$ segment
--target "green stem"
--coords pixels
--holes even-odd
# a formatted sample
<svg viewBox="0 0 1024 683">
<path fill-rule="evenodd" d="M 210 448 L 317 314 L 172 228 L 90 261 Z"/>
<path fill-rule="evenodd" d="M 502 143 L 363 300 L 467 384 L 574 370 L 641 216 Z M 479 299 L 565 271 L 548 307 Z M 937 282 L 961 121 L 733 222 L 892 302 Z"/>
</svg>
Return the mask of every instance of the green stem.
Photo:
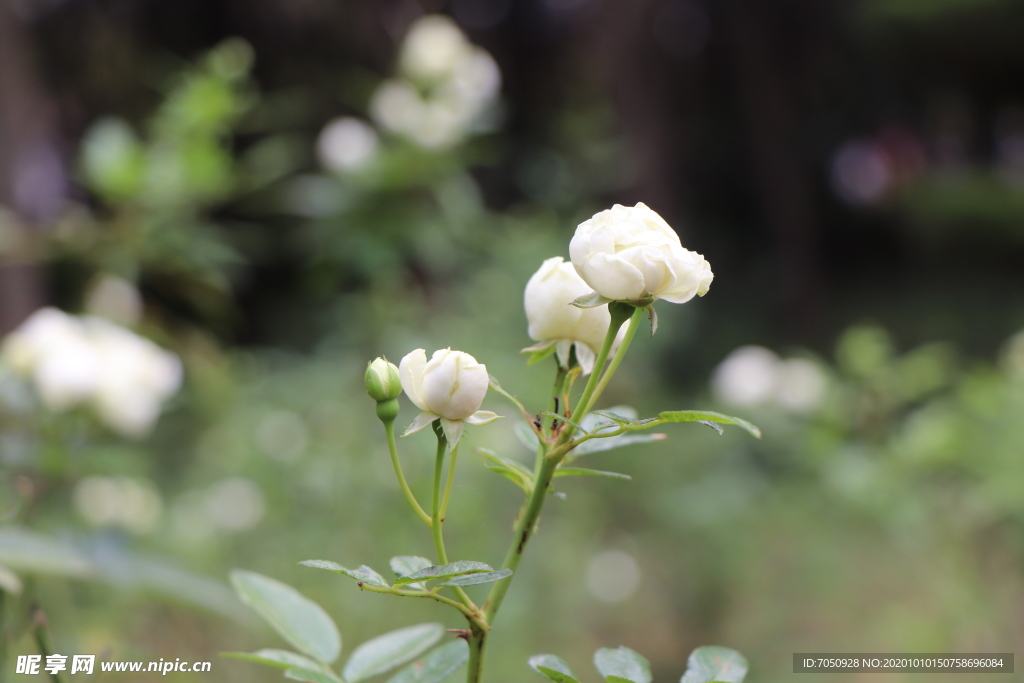
<svg viewBox="0 0 1024 683">
<path fill-rule="evenodd" d="M 636 308 L 630 319 L 628 328 L 621 343 L 613 357 L 609 366 L 601 378 L 594 395 L 600 396 L 616 371 L 633 339 L 643 317 L 643 309 Z"/>
<path fill-rule="evenodd" d="M 53 653 L 52 645 L 49 638 L 49 634 L 47 628 L 47 620 L 45 614 L 40 611 L 36 611 L 33 617 L 35 623 L 34 636 L 40 653 L 45 661 L 49 655 Z M 63 683 L 63 679 L 59 673 L 55 671 L 51 676 L 53 683 Z"/>
<path fill-rule="evenodd" d="M 608 304 L 611 319 L 609 328 L 595 363 L 593 370 L 585 388 L 570 416 L 576 420 L 582 419 L 596 401 L 600 394 L 597 390 L 600 382 L 600 377 L 619 329 L 624 322 L 632 315 L 637 319 L 637 325 L 643 310 L 621 302 L 612 302 Z M 569 441 L 575 432 L 575 427 L 567 423 L 561 434 L 558 443 L 563 444 Z M 618 352 L 624 354 L 628 344 L 625 339 Z"/>
<path fill-rule="evenodd" d="M 397 450 L 397 446 L 394 431 L 394 420 L 383 422 L 386 434 L 391 458 L 400 487 L 407 500 L 415 512 L 421 519 L 425 523 L 430 527 L 432 521 L 430 516 L 426 513 L 418 502 L 414 494 L 411 490 L 404 476 Z"/>
<path fill-rule="evenodd" d="M 439 564 L 445 564 L 449 562 L 444 543 L 442 528 L 444 519 L 442 510 L 441 495 L 441 483 L 443 471 L 444 458 L 447 447 L 447 440 L 438 421 L 434 421 L 433 426 L 438 442 L 435 460 L 435 466 L 433 484 L 431 525 L 432 535 Z M 477 611 L 477 607 L 461 587 L 453 587 L 453 591 L 461 603 L 471 610 Z M 450 476 L 454 469 L 454 459 L 449 470 Z"/>
<path fill-rule="evenodd" d="M 523 552 L 534 531 L 552 478 L 559 462 L 546 456 L 542 461 L 533 490 L 515 527 L 512 541 L 501 567 L 515 572 L 522 557 Z M 486 620 L 490 623 L 498 611 L 510 586 L 513 577 L 496 582 L 492 588 L 485 604 L 484 612 Z"/>
<path fill-rule="evenodd" d="M 471 609 L 461 603 L 431 591 L 413 590 L 406 590 L 387 587 L 374 586 L 360 581 L 359 588 L 364 591 L 406 597 L 428 598 L 457 609 L 475 626 L 484 629 L 489 628 L 478 610 Z"/>
<path fill-rule="evenodd" d="M 467 679 L 467 683 L 478 683 L 482 680 L 484 651 L 487 632 L 473 628 L 469 640 L 469 657 Z"/>
<path fill-rule="evenodd" d="M 453 486 L 454 474 L 456 466 L 459 449 L 460 444 L 457 444 L 451 452 L 445 489 L 441 504 L 440 512 L 441 522 L 445 518 Z"/>
</svg>

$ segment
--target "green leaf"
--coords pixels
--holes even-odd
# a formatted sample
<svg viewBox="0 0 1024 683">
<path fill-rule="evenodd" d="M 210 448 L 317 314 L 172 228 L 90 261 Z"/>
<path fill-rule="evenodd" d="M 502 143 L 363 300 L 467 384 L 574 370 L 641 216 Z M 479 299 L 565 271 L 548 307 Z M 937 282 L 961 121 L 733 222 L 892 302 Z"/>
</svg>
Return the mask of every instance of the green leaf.
<svg viewBox="0 0 1024 683">
<path fill-rule="evenodd" d="M 385 672 L 413 659 L 431 647 L 441 639 L 444 633 L 444 626 L 438 623 L 429 623 L 398 629 L 361 644 L 353 653 L 345 665 L 342 676 L 348 683 L 355 683 Z"/>
<path fill-rule="evenodd" d="M 439 585 L 442 586 L 466 586 L 494 582 L 505 578 L 512 575 L 512 571 L 508 569 L 497 570 L 499 571 L 469 574 L 453 578 Z"/>
<path fill-rule="evenodd" d="M 746 658 L 734 649 L 716 646 L 704 646 L 698 648 L 691 653 L 688 659 L 687 669 L 679 683 L 742 683 L 747 673 L 748 665 Z"/>
<path fill-rule="evenodd" d="M 389 587 L 389 584 L 377 573 L 372 569 L 364 565 L 354 570 L 350 569 L 331 561 L 321 560 L 307 560 L 299 562 L 299 564 L 311 567 L 323 569 L 343 574 L 360 582 L 367 583 L 374 586 L 383 587 Z"/>
<path fill-rule="evenodd" d="M 762 438 L 760 429 L 748 421 L 735 417 L 709 411 L 667 411 L 659 414 L 659 419 L 670 423 L 693 422 L 711 422 L 723 424 L 730 424 L 738 426 L 745 430 L 757 438 Z"/>
<path fill-rule="evenodd" d="M 588 433 L 585 428 L 576 422 L 556 413 L 548 411 L 544 411 L 540 415 L 551 417 L 563 422 L 565 422 L 571 425 L 584 434 Z"/>
<path fill-rule="evenodd" d="M 236 570 L 231 573 L 231 581 L 239 597 L 259 613 L 283 638 L 305 654 L 324 662 L 332 662 L 339 656 L 341 649 L 341 638 L 335 624 L 322 608 L 288 585 L 254 572 L 242 570 Z"/>
<path fill-rule="evenodd" d="M 533 365 L 547 358 L 553 354 L 556 348 L 556 342 L 552 340 L 540 342 L 529 347 L 522 349 L 520 353 L 528 355 L 527 366 Z"/>
<path fill-rule="evenodd" d="M 554 473 L 553 477 L 578 476 L 593 476 L 610 478 L 628 480 L 632 480 L 631 476 L 620 473 L 581 468 L 569 467 L 560 467 Z"/>
<path fill-rule="evenodd" d="M 252 653 L 234 652 L 220 653 L 221 657 L 254 662 L 281 669 L 300 668 L 315 670 L 319 670 L 323 668 L 319 663 L 302 655 L 286 650 L 267 648 Z"/>
<path fill-rule="evenodd" d="M 652 678 L 648 661 L 638 653 L 627 647 L 621 646 L 617 648 L 601 648 L 594 654 L 594 664 L 601 675 L 605 677 L 607 681 L 612 681 L 614 676 L 633 683 L 651 683 Z"/>
<path fill-rule="evenodd" d="M 623 434 L 615 436 L 595 438 L 584 442 L 569 452 L 568 457 L 572 459 L 585 455 L 620 448 L 631 445 L 665 440 L 667 436 L 661 432 L 651 434 Z"/>
<path fill-rule="evenodd" d="M 25 529 L 11 526 L 12 527 L 0 527 L 0 561 L 11 570 L 33 573 L 53 574 L 65 576 L 84 577 L 95 573 L 95 565 L 70 543 Z"/>
<path fill-rule="evenodd" d="M 514 431 L 516 436 L 525 447 L 531 451 L 536 451 L 540 445 L 538 437 L 536 433 L 530 425 L 525 421 L 517 421 L 514 425 Z"/>
<path fill-rule="evenodd" d="M 457 561 L 449 564 L 428 567 L 408 576 L 399 578 L 395 583 L 395 588 L 404 585 L 420 580 L 428 581 L 446 579 L 462 575 L 494 571 L 492 567 L 484 563 L 473 561 Z"/>
<path fill-rule="evenodd" d="M 549 679 L 558 683 L 578 683 L 578 681 L 572 674 L 566 663 L 560 658 L 554 655 L 546 654 L 531 656 L 528 662 L 529 666 L 536 671 Z"/>
<path fill-rule="evenodd" d="M 418 556 L 396 556 L 390 559 L 390 565 L 392 569 L 398 577 L 404 577 L 433 565 L 429 559 Z M 410 588 L 426 590 L 425 583 L 408 584 Z"/>
<path fill-rule="evenodd" d="M 489 449 L 483 448 L 475 449 L 493 463 L 493 465 L 488 465 L 488 469 L 495 471 L 509 479 L 527 493 L 532 492 L 534 481 L 532 472 L 523 465 L 513 460 L 501 456 Z"/>
<path fill-rule="evenodd" d="M 637 413 L 633 408 L 626 406 L 618 406 L 608 410 L 602 410 L 592 411 L 583 421 L 585 425 L 590 422 L 590 429 L 603 422 L 595 418 L 600 417 L 618 424 L 636 424 L 639 422 Z"/>
<path fill-rule="evenodd" d="M 589 293 L 576 298 L 571 302 L 571 305 L 581 308 L 594 308 L 611 302 L 612 300 L 601 295 L 595 291 Z"/>
<path fill-rule="evenodd" d="M 630 679 L 628 679 L 613 675 L 606 677 L 606 683 L 635 683 Z"/>
<path fill-rule="evenodd" d="M 432 651 L 424 657 L 413 662 L 389 679 L 387 683 L 441 683 L 469 659 L 468 643 L 461 638 L 448 643 Z"/>
<path fill-rule="evenodd" d="M 304 668 L 305 667 L 297 667 L 287 669 L 284 674 L 287 679 L 299 681 L 306 683 L 343 683 L 342 680 L 332 673 L 328 673 L 320 670 Z"/>
</svg>

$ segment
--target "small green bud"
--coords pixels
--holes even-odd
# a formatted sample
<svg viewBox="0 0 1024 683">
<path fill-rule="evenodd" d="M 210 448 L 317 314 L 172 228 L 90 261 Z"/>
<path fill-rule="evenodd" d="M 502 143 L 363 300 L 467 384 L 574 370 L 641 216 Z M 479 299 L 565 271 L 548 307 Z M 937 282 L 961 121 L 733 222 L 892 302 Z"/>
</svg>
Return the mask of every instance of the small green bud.
<svg viewBox="0 0 1024 683">
<path fill-rule="evenodd" d="M 397 398 L 403 392 L 398 367 L 381 357 L 368 364 L 365 376 L 365 385 L 368 395 L 378 402 L 389 401 Z"/>
</svg>

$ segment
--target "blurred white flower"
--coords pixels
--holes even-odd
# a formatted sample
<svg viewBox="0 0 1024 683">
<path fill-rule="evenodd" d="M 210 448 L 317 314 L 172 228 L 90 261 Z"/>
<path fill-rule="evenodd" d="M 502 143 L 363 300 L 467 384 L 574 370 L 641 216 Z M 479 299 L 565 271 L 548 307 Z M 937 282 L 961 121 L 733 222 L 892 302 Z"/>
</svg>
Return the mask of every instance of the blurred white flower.
<svg viewBox="0 0 1024 683">
<path fill-rule="evenodd" d="M 715 370 L 712 376 L 711 383 L 712 390 L 719 400 L 737 406 L 749 406 L 765 403 L 772 397 L 777 381 L 779 357 L 769 349 L 758 346 L 743 346 L 732 351 Z"/>
<path fill-rule="evenodd" d="M 528 333 L 535 342 L 555 341 L 560 364 L 567 367 L 571 349 L 575 345 L 576 357 L 585 374 L 591 373 L 598 352 L 603 344 L 610 322 L 610 314 L 607 306 L 582 309 L 571 305 L 572 300 L 589 293 L 591 289 L 577 274 L 571 263 L 565 262 L 562 257 L 554 257 L 546 260 L 528 281 L 524 293 L 524 306 L 529 324 Z M 622 325 L 619 331 L 619 339 L 624 333 L 626 326 Z"/>
<path fill-rule="evenodd" d="M 161 497 L 151 483 L 128 477 L 115 477 L 91 476 L 79 481 L 74 490 L 73 498 L 76 508 L 80 515 L 93 525 L 100 526 L 119 526 L 135 533 L 147 533 L 154 530 L 160 519 L 163 507 Z"/>
<path fill-rule="evenodd" d="M 464 34 L 454 21 L 443 15 L 427 15 L 416 20 L 411 26 L 403 42 L 399 60 L 400 69 L 413 80 L 422 85 L 430 85 L 440 81 L 449 79 L 460 64 L 469 54 L 471 47 Z"/>
<path fill-rule="evenodd" d="M 493 104 L 500 90 L 501 76 L 498 66 L 486 51 L 471 44 L 456 24 L 446 16 L 432 15 L 421 18 L 413 24 L 402 45 L 399 63 L 400 76 L 384 81 L 372 96 L 369 109 L 372 118 L 381 128 L 404 137 L 424 148 L 441 150 L 457 144 L 473 131 L 481 117 Z"/>
<path fill-rule="evenodd" d="M 324 128 L 318 139 L 317 150 L 320 161 L 328 169 L 341 173 L 358 170 L 367 166 L 375 156 L 378 144 L 377 134 L 371 126 L 356 118 L 346 117 L 333 120 Z"/>
<path fill-rule="evenodd" d="M 779 405 L 790 412 L 799 413 L 810 413 L 817 407 L 825 394 L 826 386 L 826 377 L 815 363 L 802 358 L 792 358 L 780 361 L 777 367 L 777 383 L 775 397 Z"/>
<path fill-rule="evenodd" d="M 220 529 L 233 532 L 242 531 L 253 527 L 262 519 L 266 507 L 262 491 L 256 483 L 247 478 L 237 477 L 221 481 L 209 489 L 206 494 L 206 506 L 211 522 Z"/>
<path fill-rule="evenodd" d="M 71 316 L 53 308 L 44 308 L 33 314 L 3 342 L 3 358 L 14 371 L 31 379 L 44 406 L 52 410 L 62 411 L 87 402 L 92 403 L 102 421 L 123 436 L 138 437 L 147 435 L 159 415 L 163 401 L 176 392 L 181 383 L 182 369 L 178 357 L 126 329 L 100 318 Z"/>
<path fill-rule="evenodd" d="M 711 381 L 712 391 L 720 401 L 737 406 L 750 406 L 774 404 L 792 413 L 809 413 L 819 405 L 827 388 L 827 380 L 821 369 L 813 362 L 802 358 L 782 359 L 771 350 L 758 346 L 745 346 L 732 351 L 714 371 Z"/>
<path fill-rule="evenodd" d="M 632 556 L 622 550 L 605 550 L 595 555 L 588 564 L 585 575 L 585 583 L 590 593 L 596 598 L 604 602 L 613 603 L 624 601 L 633 595 L 639 587 L 641 580 L 640 566 Z"/>
</svg>

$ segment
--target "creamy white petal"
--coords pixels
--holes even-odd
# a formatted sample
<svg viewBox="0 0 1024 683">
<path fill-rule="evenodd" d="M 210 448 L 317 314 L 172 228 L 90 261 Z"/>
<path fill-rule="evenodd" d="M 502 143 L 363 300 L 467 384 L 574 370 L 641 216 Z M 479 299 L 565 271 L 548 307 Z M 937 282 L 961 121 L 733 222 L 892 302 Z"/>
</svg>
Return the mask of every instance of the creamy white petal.
<svg viewBox="0 0 1024 683">
<path fill-rule="evenodd" d="M 422 398 L 422 388 L 424 369 L 427 363 L 425 349 L 416 349 L 405 356 L 400 362 L 399 371 L 401 383 L 404 390 L 414 405 L 424 411 L 428 409 Z"/>
</svg>

